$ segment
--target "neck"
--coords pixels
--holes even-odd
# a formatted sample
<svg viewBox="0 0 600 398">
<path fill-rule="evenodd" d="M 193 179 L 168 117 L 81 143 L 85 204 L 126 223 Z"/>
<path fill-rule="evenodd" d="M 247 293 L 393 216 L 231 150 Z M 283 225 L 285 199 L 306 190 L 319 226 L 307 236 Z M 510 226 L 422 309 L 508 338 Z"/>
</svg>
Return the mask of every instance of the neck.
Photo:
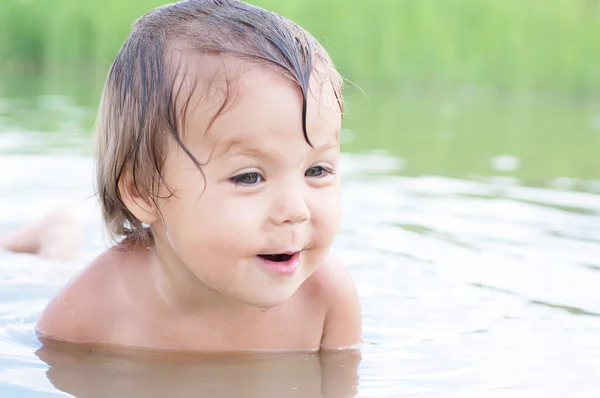
<svg viewBox="0 0 600 398">
<path fill-rule="evenodd" d="M 178 257 L 170 246 L 164 247 L 157 245 L 148 249 L 151 282 L 156 290 L 159 298 L 166 306 L 168 311 L 176 314 L 192 316 L 201 316 L 206 319 L 220 322 L 235 319 L 254 308 L 238 300 L 230 298 L 211 288 L 194 274 Z"/>
</svg>

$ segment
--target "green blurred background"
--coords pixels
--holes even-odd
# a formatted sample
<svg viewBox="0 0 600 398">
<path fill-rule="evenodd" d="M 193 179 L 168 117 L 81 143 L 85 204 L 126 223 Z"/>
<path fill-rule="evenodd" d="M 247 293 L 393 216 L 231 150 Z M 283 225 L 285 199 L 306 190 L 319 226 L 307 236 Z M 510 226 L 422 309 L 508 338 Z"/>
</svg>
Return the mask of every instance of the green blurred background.
<svg viewBox="0 0 600 398">
<path fill-rule="evenodd" d="M 349 111 L 345 123 L 344 150 L 348 152 L 382 152 L 403 159 L 404 168 L 397 172 L 405 175 L 484 176 L 511 176 L 533 186 L 560 178 L 599 180 L 600 170 L 600 0 L 254 0 L 250 2 L 285 15 L 311 31 L 327 48 L 343 76 L 349 80 L 345 91 Z M 0 135 L 36 136 L 9 151 L 44 151 L 63 146 L 91 147 L 95 109 L 107 69 L 135 19 L 148 10 L 165 2 L 157 0 L 113 0 L 95 1 L 67 0 L 0 0 Z M 26 145 L 42 139 L 43 145 Z"/>
</svg>

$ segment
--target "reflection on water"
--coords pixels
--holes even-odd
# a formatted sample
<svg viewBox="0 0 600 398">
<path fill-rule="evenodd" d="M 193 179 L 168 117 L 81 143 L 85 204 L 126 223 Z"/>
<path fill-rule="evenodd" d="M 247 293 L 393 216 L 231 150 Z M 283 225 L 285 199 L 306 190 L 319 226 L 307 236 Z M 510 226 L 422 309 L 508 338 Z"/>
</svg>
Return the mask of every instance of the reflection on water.
<svg viewBox="0 0 600 398">
<path fill-rule="evenodd" d="M 546 160 L 529 138 L 516 139 L 517 134 L 496 148 L 475 135 L 453 131 L 452 140 L 437 140 L 429 130 L 399 126 L 393 139 L 374 130 L 372 135 L 348 132 L 347 151 L 342 157 L 344 220 L 334 247 L 354 275 L 363 306 L 365 341 L 360 362 L 353 356 L 207 357 L 143 357 L 101 352 L 90 353 L 80 347 L 42 346 L 33 332 L 35 320 L 52 294 L 85 263 L 59 263 L 0 252 L 0 397 L 53 397 L 61 391 L 78 396 L 296 396 L 309 397 L 352 396 L 358 378 L 358 397 L 426 396 L 431 397 L 594 397 L 600 389 L 600 195 L 597 135 L 566 144 L 564 134 L 549 134 L 541 150 L 550 149 Z M 43 125 L 26 128 L 12 112 L 0 125 L 0 232 L 40 216 L 52 205 L 71 200 L 81 206 L 86 235 L 86 262 L 104 247 L 99 211 L 91 198 L 93 173 L 89 137 L 79 131 L 75 144 L 47 146 Z M 444 106 L 441 116 L 467 129 L 478 121 L 459 121 L 469 110 L 461 105 Z M 571 122 L 578 112 L 570 109 L 555 112 Z M 417 111 L 410 118 L 423 117 L 423 126 L 435 124 Z M 589 108 L 576 115 L 584 120 Z M 489 127 L 500 135 L 498 125 Z"/>
<path fill-rule="evenodd" d="M 105 397 L 149 398 L 160 397 L 210 397 L 221 398 L 258 397 L 262 398 L 295 397 L 351 398 L 356 395 L 360 354 L 351 351 L 314 354 L 289 354 L 204 355 L 174 354 L 127 351 L 114 352 L 95 352 L 97 348 L 45 341 L 43 346 L 35 354 L 50 366 L 46 377 L 59 390 L 80 398 Z"/>
</svg>

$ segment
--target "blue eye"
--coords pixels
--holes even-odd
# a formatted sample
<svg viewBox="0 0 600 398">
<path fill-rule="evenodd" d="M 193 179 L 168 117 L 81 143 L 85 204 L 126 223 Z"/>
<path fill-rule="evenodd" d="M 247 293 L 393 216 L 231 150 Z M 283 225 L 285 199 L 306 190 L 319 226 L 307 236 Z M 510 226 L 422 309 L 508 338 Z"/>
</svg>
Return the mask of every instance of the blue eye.
<svg viewBox="0 0 600 398">
<path fill-rule="evenodd" d="M 326 175 L 327 174 L 333 174 L 332 171 L 321 166 L 313 166 L 306 171 L 305 174 L 306 177 L 322 177 Z"/>
<path fill-rule="evenodd" d="M 254 185 L 262 181 L 262 178 L 259 173 L 253 172 L 249 173 L 244 173 L 236 176 L 231 179 L 234 184 L 238 185 Z"/>
</svg>

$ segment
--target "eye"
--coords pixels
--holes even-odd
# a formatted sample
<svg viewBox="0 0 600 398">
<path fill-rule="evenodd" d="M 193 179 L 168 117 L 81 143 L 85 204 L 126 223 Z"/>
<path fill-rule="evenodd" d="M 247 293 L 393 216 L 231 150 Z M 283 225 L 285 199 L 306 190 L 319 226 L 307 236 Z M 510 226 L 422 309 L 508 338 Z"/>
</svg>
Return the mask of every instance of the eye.
<svg viewBox="0 0 600 398">
<path fill-rule="evenodd" d="M 232 182 L 237 185 L 254 185 L 262 181 L 263 179 L 258 172 L 251 172 L 249 173 L 244 173 L 236 176 L 232 178 L 231 179 Z"/>
<path fill-rule="evenodd" d="M 325 177 L 323 176 L 334 173 L 331 170 L 326 168 L 322 166 L 313 166 L 306 171 L 305 174 L 306 177 Z"/>
</svg>

